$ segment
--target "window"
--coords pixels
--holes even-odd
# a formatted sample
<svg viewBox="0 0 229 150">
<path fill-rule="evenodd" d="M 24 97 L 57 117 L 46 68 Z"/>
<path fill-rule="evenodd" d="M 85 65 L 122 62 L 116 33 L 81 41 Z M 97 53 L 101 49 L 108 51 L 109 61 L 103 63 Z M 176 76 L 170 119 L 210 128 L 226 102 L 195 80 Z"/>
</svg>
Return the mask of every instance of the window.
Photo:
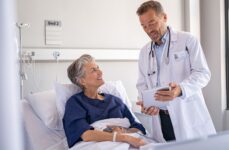
<svg viewBox="0 0 229 150">
<path fill-rule="evenodd" d="M 228 6 L 229 4 L 228 0 L 225 0 L 225 30 L 226 34 L 225 32 L 226 41 L 225 44 L 226 42 L 225 48 L 226 46 L 226 83 L 227 99 L 227 109 L 229 109 L 229 21 L 228 23 L 229 19 L 229 6 Z"/>
</svg>

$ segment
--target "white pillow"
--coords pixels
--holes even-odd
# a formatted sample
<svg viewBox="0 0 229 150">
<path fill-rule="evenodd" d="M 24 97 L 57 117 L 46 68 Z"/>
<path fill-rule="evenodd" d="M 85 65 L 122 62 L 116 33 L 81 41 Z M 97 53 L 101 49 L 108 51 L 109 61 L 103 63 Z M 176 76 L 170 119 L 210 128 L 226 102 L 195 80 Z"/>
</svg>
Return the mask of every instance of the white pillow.
<svg viewBox="0 0 229 150">
<path fill-rule="evenodd" d="M 65 106 L 68 99 L 73 95 L 82 91 L 83 90 L 79 87 L 73 84 L 61 84 L 56 82 L 54 85 L 55 86 L 56 96 L 57 97 L 56 100 L 56 104 L 58 115 L 61 121 L 62 121 L 63 115 L 64 117 L 65 110 Z"/>
<path fill-rule="evenodd" d="M 121 81 L 120 80 L 118 81 L 109 81 L 102 85 L 99 89 L 100 92 L 109 94 L 119 97 L 122 101 L 123 99 L 123 103 L 127 105 L 127 106 L 131 111 L 132 106 L 127 94 L 125 89 Z"/>
<path fill-rule="evenodd" d="M 59 114 L 60 119 L 59 119 L 61 122 L 64 115 L 65 109 L 65 105 L 68 99 L 73 95 L 82 91 L 79 87 L 73 84 L 65 84 L 55 83 L 55 89 L 57 98 L 56 101 L 57 110 Z M 131 102 L 130 102 L 125 89 L 121 81 L 110 81 L 108 82 L 107 82 L 99 88 L 99 91 L 105 93 L 114 95 L 118 97 L 123 100 L 123 101 L 129 108 L 131 111 Z M 63 128 L 62 126 L 60 129 Z"/>
<path fill-rule="evenodd" d="M 59 117 L 57 112 L 56 103 L 56 95 L 54 90 L 50 90 L 48 91 L 38 92 L 36 93 L 28 94 L 25 98 L 29 103 L 36 114 L 43 122 L 48 128 L 53 129 L 57 129 L 61 127 L 59 127 L 60 122 Z"/>
</svg>

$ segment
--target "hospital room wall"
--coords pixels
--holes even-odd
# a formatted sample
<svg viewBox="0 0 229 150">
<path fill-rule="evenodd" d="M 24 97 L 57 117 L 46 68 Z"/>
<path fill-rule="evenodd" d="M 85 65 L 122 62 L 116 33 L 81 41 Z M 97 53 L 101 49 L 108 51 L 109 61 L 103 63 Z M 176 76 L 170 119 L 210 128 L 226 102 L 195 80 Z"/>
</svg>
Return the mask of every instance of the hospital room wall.
<svg viewBox="0 0 229 150">
<path fill-rule="evenodd" d="M 30 23 L 30 28 L 22 30 L 23 42 L 23 47 L 34 47 L 51 48 L 55 47 L 68 48 L 103 48 L 110 49 L 114 48 L 133 49 L 140 49 L 149 39 L 143 31 L 138 20 L 136 13 L 138 7 L 144 0 L 101 0 L 97 1 L 91 0 L 67 0 L 69 1 L 61 0 L 19 0 L 18 4 L 19 22 Z M 183 0 L 176 0 L 170 1 L 164 0 L 160 0 L 163 4 L 169 15 L 168 21 L 175 29 L 184 29 L 184 4 Z M 63 43 L 60 45 L 45 45 L 45 32 L 44 21 L 46 20 L 56 20 L 62 22 L 62 29 L 60 38 Z"/>
<path fill-rule="evenodd" d="M 18 18 L 19 22 L 30 23 L 30 28 L 22 30 L 22 40 L 23 48 L 30 49 L 32 50 L 37 48 L 42 49 L 79 49 L 122 49 L 140 49 L 149 39 L 143 31 L 138 20 L 136 13 L 137 6 L 145 0 L 139 0 L 135 1 L 131 0 L 99 0 L 101 1 L 83 0 L 79 1 L 71 0 L 66 1 L 62 0 L 18 0 Z M 25 69 L 29 79 L 24 81 L 24 95 L 26 95 L 30 92 L 35 92 L 53 88 L 53 83 L 56 79 L 56 75 L 58 81 L 64 83 L 69 83 L 66 73 L 66 69 L 70 62 L 68 61 L 61 61 L 57 64 L 52 61 L 36 61 L 36 64 L 25 65 Z M 127 60 L 123 61 L 119 60 L 97 61 L 104 73 L 105 80 L 122 80 L 129 97 L 132 101 L 136 101 L 137 95 L 137 91 L 135 87 L 138 73 L 137 62 L 137 56 L 135 60 Z M 184 0 L 172 0 L 174 1 L 161 0 L 165 8 L 169 15 L 169 24 L 179 30 L 185 30 L 184 11 Z M 44 20 L 62 20 L 62 45 L 45 45 L 44 28 Z"/>
<path fill-rule="evenodd" d="M 202 44 L 212 75 L 211 80 L 206 88 L 204 88 L 204 95 L 206 99 L 206 102 L 212 117 L 214 121 L 215 126 L 218 131 L 225 130 L 229 129 L 229 119 L 228 111 L 226 111 L 226 94 L 225 59 L 225 33 L 224 10 L 224 0 L 200 0 L 201 12 L 201 40 Z"/>
<path fill-rule="evenodd" d="M 41 62 L 34 64 L 36 66 L 32 66 L 32 64 L 26 66 L 26 72 L 28 76 L 28 80 L 24 80 L 24 94 L 26 95 L 31 92 L 35 92 L 40 91 L 52 89 L 56 80 L 61 83 L 70 83 L 69 78 L 68 80 L 66 69 L 71 62 L 61 62 L 57 64 L 58 63 L 52 62 Z M 121 80 L 128 94 L 129 98 L 132 102 L 137 100 L 137 91 L 135 87 L 138 73 L 137 70 L 137 61 L 97 61 L 98 66 L 99 65 L 103 72 L 103 76 L 105 81 L 110 81 Z M 132 108 L 137 109 L 137 106 Z M 35 67 L 35 71 L 33 68 Z M 52 68 L 51 72 L 50 68 Z"/>
</svg>

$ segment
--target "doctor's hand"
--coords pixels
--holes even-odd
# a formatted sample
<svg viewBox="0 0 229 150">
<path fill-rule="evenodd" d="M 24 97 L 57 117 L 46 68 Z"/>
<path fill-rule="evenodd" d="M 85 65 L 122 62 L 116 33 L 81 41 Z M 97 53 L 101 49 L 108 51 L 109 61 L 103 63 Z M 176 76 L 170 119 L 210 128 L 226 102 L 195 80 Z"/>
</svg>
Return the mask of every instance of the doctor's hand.
<svg viewBox="0 0 229 150">
<path fill-rule="evenodd" d="M 179 96 L 183 94 L 182 93 L 181 89 L 179 85 L 175 83 L 170 83 L 169 85 L 171 88 L 171 90 L 167 91 L 162 91 L 158 90 L 155 94 L 154 96 L 156 100 L 161 101 L 170 101 Z"/>
<path fill-rule="evenodd" d="M 160 110 L 158 107 L 150 106 L 152 107 L 145 108 L 143 105 L 143 101 L 140 101 L 136 102 L 136 104 L 141 106 L 141 112 L 145 114 L 153 116 L 154 115 L 158 115 Z"/>
</svg>

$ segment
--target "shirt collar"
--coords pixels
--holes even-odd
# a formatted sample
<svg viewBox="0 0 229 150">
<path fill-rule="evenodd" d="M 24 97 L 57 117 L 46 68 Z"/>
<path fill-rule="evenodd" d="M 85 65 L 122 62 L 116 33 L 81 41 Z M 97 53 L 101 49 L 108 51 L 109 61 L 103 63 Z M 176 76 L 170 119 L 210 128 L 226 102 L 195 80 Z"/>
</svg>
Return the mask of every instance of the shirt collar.
<svg viewBox="0 0 229 150">
<path fill-rule="evenodd" d="M 164 45 L 166 42 L 168 35 L 168 28 L 162 37 L 161 38 L 161 42 L 163 42 L 159 45 L 158 46 L 155 42 L 153 46 L 159 47 L 160 46 Z"/>
</svg>

